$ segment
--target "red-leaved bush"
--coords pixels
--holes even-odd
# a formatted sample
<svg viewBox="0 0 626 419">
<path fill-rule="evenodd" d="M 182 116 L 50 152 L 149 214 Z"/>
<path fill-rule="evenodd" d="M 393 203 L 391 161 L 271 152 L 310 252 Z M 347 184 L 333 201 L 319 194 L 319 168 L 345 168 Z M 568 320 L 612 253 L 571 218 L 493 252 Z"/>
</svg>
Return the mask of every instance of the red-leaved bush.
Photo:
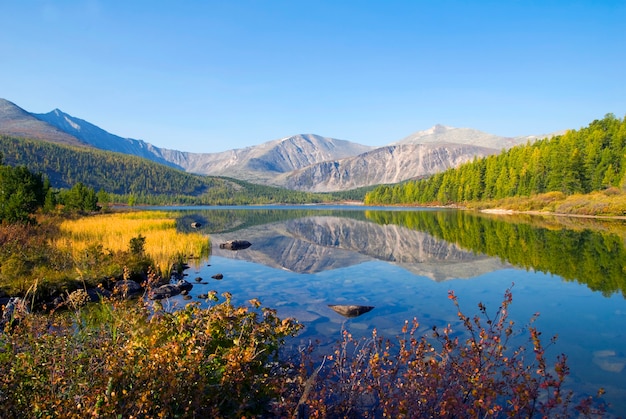
<svg viewBox="0 0 626 419">
<path fill-rule="evenodd" d="M 294 410 L 299 417 L 368 417 L 459 418 L 506 417 L 521 418 L 544 417 L 601 417 L 605 412 L 604 407 L 594 398 L 575 399 L 573 392 L 564 390 L 564 382 L 569 372 L 566 355 L 559 355 L 553 365 L 549 364 L 540 338 L 541 334 L 533 325 L 537 315 L 533 316 L 524 333 L 529 333 L 528 344 L 513 349 L 509 347 L 511 340 L 517 333 L 514 329 L 514 322 L 508 319 L 508 310 L 512 300 L 512 293 L 507 289 L 502 304 L 492 318 L 483 304 L 479 304 L 479 315 L 470 318 L 461 311 L 457 296 L 449 291 L 449 296 L 456 308 L 464 330 L 463 335 L 454 334 L 450 325 L 442 329 L 432 328 L 432 334 L 417 336 L 419 321 L 406 322 L 396 345 L 374 333 L 371 339 L 356 340 L 345 330 L 334 354 L 325 358 L 315 369 L 309 355 L 303 363 L 300 397 Z M 547 346 L 555 342 L 554 337 Z"/>
</svg>

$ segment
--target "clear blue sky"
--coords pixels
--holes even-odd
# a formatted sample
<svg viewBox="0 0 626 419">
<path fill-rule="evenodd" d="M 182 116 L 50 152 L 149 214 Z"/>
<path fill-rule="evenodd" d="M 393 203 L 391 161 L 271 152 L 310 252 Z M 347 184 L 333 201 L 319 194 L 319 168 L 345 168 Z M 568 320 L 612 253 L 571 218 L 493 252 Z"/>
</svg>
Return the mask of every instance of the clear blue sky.
<svg viewBox="0 0 626 419">
<path fill-rule="evenodd" d="M 347 1 L 338 0 L 236 1 L 0 0 L 0 96 L 31 112 L 44 113 L 57 108 L 121 136 L 142 139 L 161 147 L 198 152 L 213 152 L 253 145 L 299 133 L 311 133 L 373 145 L 384 145 L 436 124 L 473 128 L 504 136 L 543 134 L 567 128 L 580 128 L 612 111 L 619 117 L 626 115 L 626 0 L 590 1 L 510 0 L 484 1 L 413 0 Z"/>
</svg>

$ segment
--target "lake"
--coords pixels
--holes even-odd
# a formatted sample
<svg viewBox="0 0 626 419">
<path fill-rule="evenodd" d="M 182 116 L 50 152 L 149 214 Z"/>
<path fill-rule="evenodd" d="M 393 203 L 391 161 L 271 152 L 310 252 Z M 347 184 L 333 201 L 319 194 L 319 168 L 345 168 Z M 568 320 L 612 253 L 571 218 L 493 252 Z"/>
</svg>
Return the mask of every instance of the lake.
<svg viewBox="0 0 626 419">
<path fill-rule="evenodd" d="M 211 259 L 193 261 L 188 280 L 195 284 L 190 294 L 195 297 L 212 290 L 232 293 L 234 304 L 245 304 L 250 298 L 258 298 L 264 305 L 277 309 L 279 316 L 296 318 L 307 327 L 290 345 L 294 347 L 319 339 L 322 350 L 328 349 L 340 336 L 342 329 L 348 329 L 353 335 L 368 337 L 375 328 L 380 336 L 398 336 L 405 320 L 418 319 L 425 334 L 435 326 L 450 324 L 457 330 L 461 330 L 454 306 L 447 297 L 451 289 L 458 297 L 463 311 L 469 315 L 478 314 L 477 303 L 482 302 L 492 314 L 497 310 L 508 287 L 514 294 L 509 316 L 522 330 L 534 313 L 540 313 L 535 325 L 542 333 L 544 345 L 554 335 L 558 335 L 558 341 L 546 351 L 551 362 L 559 353 L 566 353 L 571 371 L 567 384 L 579 393 L 594 394 L 602 386 L 614 414 L 626 416 L 626 221 L 521 215 L 491 215 L 447 209 L 381 208 L 354 206 L 268 206 L 264 207 L 177 207 L 179 230 L 200 231 L 210 236 L 212 247 Z M 374 306 L 372 310 L 357 317 L 347 318 L 331 310 L 329 304 Z M 253 244 L 249 248 L 235 251 L 220 248 L 219 244 L 230 240 L 246 240 Z M 168 304 L 178 305 L 187 303 L 180 297 L 175 297 Z M 210 279 L 216 273 L 224 274 L 221 281 Z M 201 223 L 199 229 L 191 228 L 193 222 Z M 206 284 L 197 284 L 195 278 L 202 278 Z M 528 338 L 520 336 L 518 346 Z"/>
</svg>

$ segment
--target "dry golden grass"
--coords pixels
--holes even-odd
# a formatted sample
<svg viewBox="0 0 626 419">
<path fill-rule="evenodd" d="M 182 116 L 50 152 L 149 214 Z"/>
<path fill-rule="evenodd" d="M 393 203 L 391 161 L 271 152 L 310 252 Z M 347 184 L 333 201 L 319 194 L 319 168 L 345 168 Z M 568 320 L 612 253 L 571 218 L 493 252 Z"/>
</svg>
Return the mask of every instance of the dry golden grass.
<svg viewBox="0 0 626 419">
<path fill-rule="evenodd" d="M 61 237 L 54 243 L 60 249 L 68 251 L 77 259 L 86 249 L 94 244 L 101 244 L 103 249 L 115 252 L 129 250 L 130 240 L 140 235 L 146 238 L 144 248 L 145 252 L 155 263 L 157 268 L 163 273 L 168 273 L 172 262 L 182 255 L 189 258 L 208 256 L 210 248 L 209 238 L 199 233 L 181 233 L 176 230 L 176 222 L 173 216 L 165 212 L 148 211 L 107 214 L 104 214 L 72 220 L 63 221 L 60 226 Z"/>
<path fill-rule="evenodd" d="M 466 204 L 468 208 L 476 209 L 499 208 L 517 211 L 531 211 L 590 216 L 607 216 L 611 217 L 626 216 L 626 194 L 615 188 L 611 188 L 606 190 L 594 192 L 587 194 L 576 194 L 567 196 L 560 192 L 550 192 L 529 197 L 514 197 L 491 201 L 484 201 Z"/>
</svg>

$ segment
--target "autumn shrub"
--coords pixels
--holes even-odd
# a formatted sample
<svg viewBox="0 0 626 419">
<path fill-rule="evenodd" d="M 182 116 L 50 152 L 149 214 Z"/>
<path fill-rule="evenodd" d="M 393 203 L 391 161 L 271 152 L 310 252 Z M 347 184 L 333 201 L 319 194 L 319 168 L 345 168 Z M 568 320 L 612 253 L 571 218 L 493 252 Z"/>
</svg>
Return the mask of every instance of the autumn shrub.
<svg viewBox="0 0 626 419">
<path fill-rule="evenodd" d="M 237 417 L 266 414 L 271 401 L 279 398 L 284 378 L 278 356 L 283 340 L 297 333 L 301 326 L 292 319 L 279 319 L 273 310 L 261 307 L 258 301 L 252 300 L 249 306 L 234 307 L 227 292 L 222 302 L 203 309 L 196 304 L 190 304 L 173 311 L 167 311 L 159 304 L 153 306 L 138 302 L 105 302 L 86 306 L 65 314 L 54 313 L 27 316 L 19 325 L 0 334 L 0 418 L 39 417 L 83 418 L 88 417 Z"/>
<path fill-rule="evenodd" d="M 54 226 L 49 223 L 35 224 L 16 224 L 0 223 L 0 290 L 9 295 L 24 295 L 37 281 L 39 294 L 50 293 L 68 279 L 68 270 L 73 275 L 73 264 L 70 257 L 49 245 L 49 239 L 55 232 Z"/>
<path fill-rule="evenodd" d="M 377 336 L 375 331 L 370 339 L 355 339 L 347 330 L 331 356 L 327 356 L 319 365 L 313 364 L 311 356 L 305 356 L 301 373 L 301 389 L 291 401 L 293 411 L 304 417 L 401 417 L 422 418 L 426 417 L 449 418 L 506 417 L 525 418 L 542 417 L 603 416 L 604 408 L 597 400 L 589 398 L 574 400 L 574 394 L 563 387 L 569 372 L 566 355 L 559 355 L 551 365 L 546 356 L 546 348 L 555 342 L 552 338 L 546 347 L 541 341 L 541 334 L 533 325 L 534 317 L 527 327 L 528 343 L 515 348 L 510 347 L 518 332 L 507 315 L 512 299 L 511 291 L 507 290 L 502 304 L 492 318 L 484 305 L 479 304 L 480 315 L 469 317 L 461 312 L 457 297 L 452 291 L 449 295 L 457 310 L 463 333 L 456 333 L 450 325 L 442 329 L 433 328 L 431 336 L 418 334 L 419 323 L 415 318 L 411 324 L 407 321 L 397 342 Z"/>
</svg>

